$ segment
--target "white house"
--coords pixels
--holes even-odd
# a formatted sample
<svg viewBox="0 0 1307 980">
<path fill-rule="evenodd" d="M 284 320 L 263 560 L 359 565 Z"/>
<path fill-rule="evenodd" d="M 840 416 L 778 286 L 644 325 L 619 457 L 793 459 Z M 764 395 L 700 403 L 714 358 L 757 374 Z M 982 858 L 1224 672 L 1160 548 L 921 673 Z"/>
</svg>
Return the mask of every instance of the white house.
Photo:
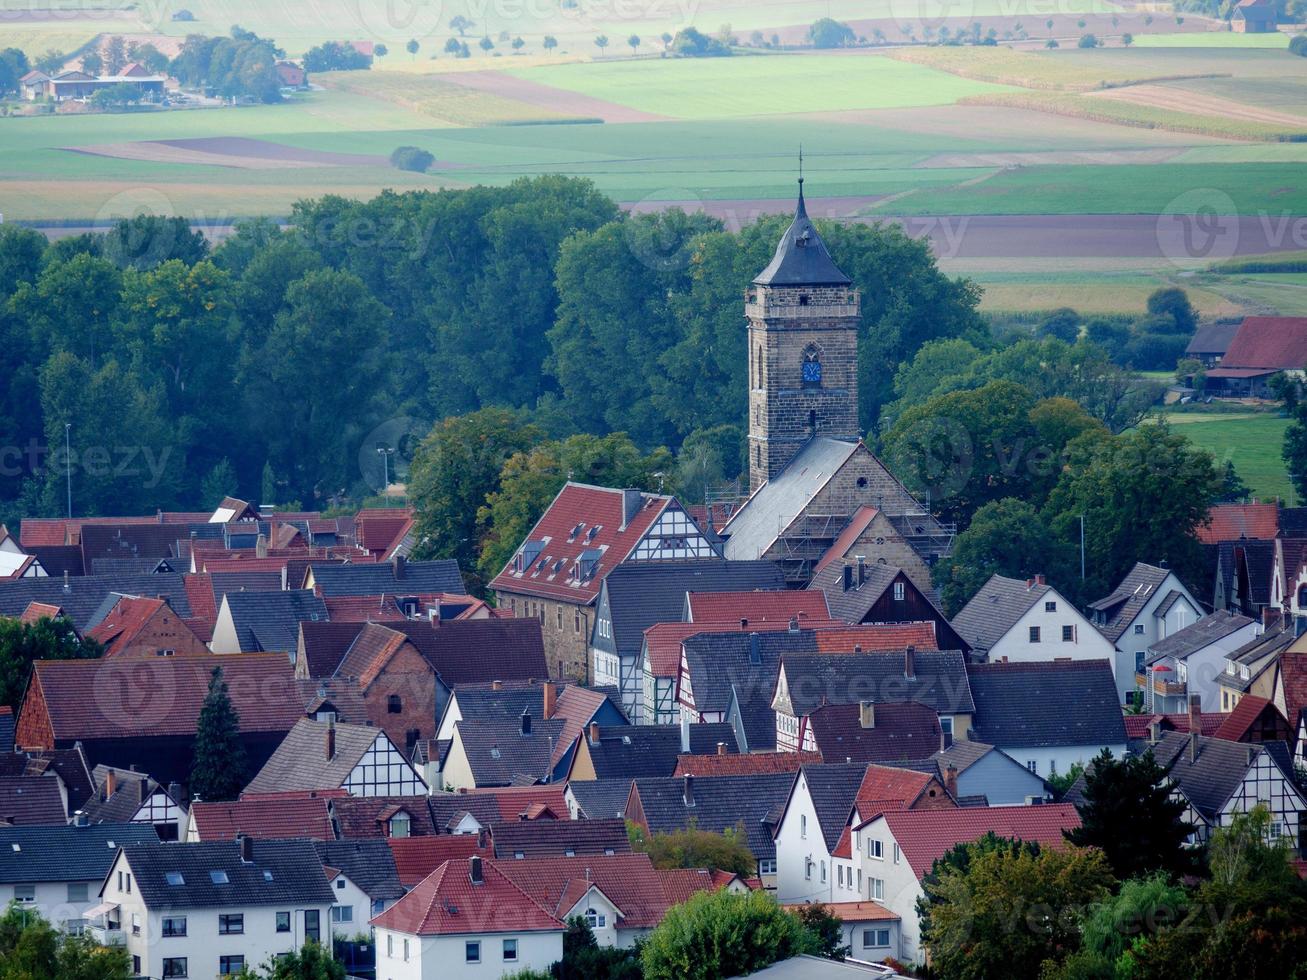
<svg viewBox="0 0 1307 980">
<path fill-rule="evenodd" d="M 349 795 L 366 797 L 409 796 L 429 793 L 427 785 L 413 765 L 382 730 L 370 726 L 341 724 L 305 718 L 297 722 L 273 754 L 247 786 L 245 792 L 250 794 L 298 791 L 344 789 Z"/>
<path fill-rule="evenodd" d="M 151 980 L 186 977 L 199 978 L 237 974 L 246 966 L 255 967 L 280 954 L 296 951 L 308 941 L 330 942 L 329 916 L 334 896 L 311 842 L 300 840 L 258 841 L 244 836 L 236 841 L 204 843 L 158 843 L 129 845 L 119 849 L 100 890 L 101 903 L 86 912 L 94 938 L 106 944 L 124 945 L 131 958 L 133 974 Z"/>
<path fill-rule="evenodd" d="M 561 960 L 564 923 L 543 908 L 491 862 L 474 855 L 465 860 L 447 860 L 395 904 L 372 920 L 377 951 L 376 980 L 444 980 L 451 977 L 478 977 L 495 978 L 529 969 L 547 972 L 554 962 Z"/>
<path fill-rule="evenodd" d="M 806 765 L 798 771 L 775 830 L 776 854 L 776 899 L 784 904 L 826 903 L 839 900 L 834 893 L 834 855 L 846 825 L 858 791 L 867 769 L 866 764 Z"/>
<path fill-rule="evenodd" d="M 0 904 L 16 903 L 20 908 L 33 910 L 55 926 L 71 933 L 83 931 L 85 912 L 97 903 L 99 888 L 120 846 L 159 840 L 150 825 L 141 823 L 89 825 L 80 813 L 73 825 L 40 825 L 0 828 Z"/>
<path fill-rule="evenodd" d="M 1079 825 L 1079 818 L 1073 805 L 1053 804 L 1042 806 L 969 807 L 952 809 L 886 810 L 861 828 L 863 846 L 853 850 L 859 873 L 877 902 L 900 920 L 899 948 L 877 956 L 891 955 L 905 962 L 920 963 L 923 959 L 916 903 L 923 895 L 920 879 L 930 872 L 933 862 L 958 843 L 974 840 L 991 831 L 1001 837 L 1014 837 L 1052 847 L 1063 846 L 1062 831 Z"/>
<path fill-rule="evenodd" d="M 1191 694 L 1201 697 L 1201 710 L 1211 712 L 1223 711 L 1220 682 L 1232 654 L 1254 640 L 1262 632 L 1260 623 L 1248 617 L 1220 610 L 1149 646 L 1137 682 L 1142 688 L 1145 710 L 1150 713 L 1181 713 L 1187 710 Z"/>
<path fill-rule="evenodd" d="M 1202 607 L 1173 572 L 1168 569 L 1138 562 L 1109 596 L 1090 604 L 1092 622 L 1114 646 L 1117 652 L 1114 674 L 1119 681 L 1142 669 L 1146 653 L 1152 645 L 1171 636 L 1202 618 Z M 1121 689 L 1125 698 L 1134 693 L 1134 686 Z"/>
<path fill-rule="evenodd" d="M 989 662 L 1028 662 L 1062 660 L 1110 660 L 1122 703 L 1134 687 L 1133 659 L 1127 669 L 1118 668 L 1115 646 L 1064 597 L 1039 576 L 1024 581 L 994 575 L 952 620 L 953 627 L 973 649 L 973 653 L 985 654 Z"/>
<path fill-rule="evenodd" d="M 330 911 L 331 931 L 335 936 L 350 937 L 370 931 L 369 920 L 382 912 L 406 893 L 400 882 L 392 850 L 384 838 L 361 839 L 315 842 L 314 847 L 332 889 L 334 901 Z"/>
</svg>

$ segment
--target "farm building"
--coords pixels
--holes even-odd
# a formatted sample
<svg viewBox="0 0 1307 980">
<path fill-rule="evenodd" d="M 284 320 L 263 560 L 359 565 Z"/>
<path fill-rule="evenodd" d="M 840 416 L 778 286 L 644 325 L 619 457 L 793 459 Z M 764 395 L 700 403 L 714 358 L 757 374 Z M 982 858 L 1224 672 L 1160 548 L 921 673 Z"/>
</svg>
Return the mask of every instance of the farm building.
<svg viewBox="0 0 1307 980">
<path fill-rule="evenodd" d="M 1233 31 L 1240 33 L 1272 33 L 1278 30 L 1276 7 L 1273 0 L 1239 0 L 1231 15 L 1231 26 Z"/>
<path fill-rule="evenodd" d="M 43 96 L 53 101 L 63 101 L 89 98 L 99 90 L 123 84 L 137 87 L 142 98 L 163 93 L 166 79 L 163 75 L 144 75 L 137 73 L 98 77 L 76 70 L 69 70 L 50 76 L 37 72 L 31 72 L 24 76 L 22 83 L 24 97 L 32 101 Z M 132 69 L 140 68 L 133 64 Z"/>
<path fill-rule="evenodd" d="M 1302 380 L 1307 366 L 1307 317 L 1284 317 L 1254 316 L 1243 318 L 1219 365 L 1207 372 L 1207 391 L 1217 397 L 1236 398 L 1272 398 L 1268 383 L 1273 375 L 1283 372 Z"/>
</svg>

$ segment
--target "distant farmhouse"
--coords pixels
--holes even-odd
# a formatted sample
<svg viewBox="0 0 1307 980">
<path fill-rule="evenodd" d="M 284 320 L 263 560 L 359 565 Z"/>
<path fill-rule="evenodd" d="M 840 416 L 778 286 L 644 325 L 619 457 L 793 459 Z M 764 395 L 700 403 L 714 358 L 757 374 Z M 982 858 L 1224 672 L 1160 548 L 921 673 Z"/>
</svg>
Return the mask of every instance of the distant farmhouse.
<svg viewBox="0 0 1307 980">
<path fill-rule="evenodd" d="M 1231 15 L 1231 28 L 1235 33 L 1272 33 L 1278 30 L 1275 0 L 1239 0 Z"/>
<path fill-rule="evenodd" d="M 118 75 L 97 77 L 80 70 L 67 70 L 50 75 L 36 70 L 29 72 L 19 80 L 24 99 L 35 101 L 42 97 L 55 102 L 90 98 L 98 91 L 120 85 L 128 85 L 137 89 L 139 97 L 160 96 L 164 91 L 166 76 L 149 74 L 142 66 L 134 63 L 124 67 Z"/>
</svg>

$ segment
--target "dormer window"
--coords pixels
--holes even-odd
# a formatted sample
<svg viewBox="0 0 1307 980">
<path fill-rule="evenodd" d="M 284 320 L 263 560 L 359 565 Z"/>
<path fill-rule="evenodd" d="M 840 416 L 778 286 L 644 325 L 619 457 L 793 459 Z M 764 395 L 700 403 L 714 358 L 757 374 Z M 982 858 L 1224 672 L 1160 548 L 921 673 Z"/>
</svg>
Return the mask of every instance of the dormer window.
<svg viewBox="0 0 1307 980">
<path fill-rule="evenodd" d="M 389 836 L 392 838 L 408 838 L 410 835 L 411 824 L 409 815 L 405 812 L 400 812 L 395 814 L 390 818 L 389 825 Z"/>
</svg>

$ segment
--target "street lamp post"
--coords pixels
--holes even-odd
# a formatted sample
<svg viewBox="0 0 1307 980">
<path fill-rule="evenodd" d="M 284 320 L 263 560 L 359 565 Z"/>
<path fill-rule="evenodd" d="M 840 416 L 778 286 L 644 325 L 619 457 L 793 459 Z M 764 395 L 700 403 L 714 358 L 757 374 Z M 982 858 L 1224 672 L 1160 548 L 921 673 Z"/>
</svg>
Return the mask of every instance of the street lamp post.
<svg viewBox="0 0 1307 980">
<path fill-rule="evenodd" d="M 379 445 L 375 449 L 383 460 L 383 484 L 382 493 L 384 497 L 388 491 L 389 485 L 389 458 L 395 451 L 394 447 L 390 447 Z"/>
</svg>

